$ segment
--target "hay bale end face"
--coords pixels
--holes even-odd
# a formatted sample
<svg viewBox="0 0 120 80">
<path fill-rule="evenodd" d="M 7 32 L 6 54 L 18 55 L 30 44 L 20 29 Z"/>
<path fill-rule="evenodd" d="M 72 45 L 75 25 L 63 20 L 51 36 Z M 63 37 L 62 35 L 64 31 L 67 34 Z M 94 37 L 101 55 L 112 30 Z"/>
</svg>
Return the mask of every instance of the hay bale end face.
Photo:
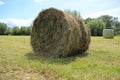
<svg viewBox="0 0 120 80">
<path fill-rule="evenodd" d="M 45 56 L 62 57 L 70 56 L 83 53 L 84 52 L 88 49 L 90 42 L 90 32 L 87 27 L 83 24 L 82 20 L 78 20 L 76 17 L 69 14 L 63 12 L 54 8 L 50 8 L 45 10 L 44 10 L 41 12 L 39 14 L 36 18 L 33 23 L 33 26 L 31 36 L 31 44 L 33 49 L 36 54 Z"/>
<path fill-rule="evenodd" d="M 104 29 L 103 32 L 103 38 L 109 39 L 113 39 L 114 37 L 114 30 L 112 29 Z"/>
</svg>

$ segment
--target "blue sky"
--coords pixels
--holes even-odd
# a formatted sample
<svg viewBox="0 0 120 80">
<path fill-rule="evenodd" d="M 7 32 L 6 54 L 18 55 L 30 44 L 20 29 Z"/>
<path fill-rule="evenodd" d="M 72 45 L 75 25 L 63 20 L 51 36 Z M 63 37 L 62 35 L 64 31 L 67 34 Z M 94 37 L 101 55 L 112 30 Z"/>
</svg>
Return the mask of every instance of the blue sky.
<svg viewBox="0 0 120 80">
<path fill-rule="evenodd" d="M 85 18 L 92 17 L 90 18 L 95 18 L 100 16 L 101 15 L 109 15 L 120 18 L 120 0 L 0 0 L 0 22 L 4 22 L 5 23 L 9 26 L 11 27 L 14 26 L 27 26 L 31 24 L 32 24 L 32 22 L 41 10 L 48 8 L 53 7 L 57 8 L 61 10 L 69 9 L 71 10 L 75 10 L 79 11 L 82 17 Z"/>
</svg>

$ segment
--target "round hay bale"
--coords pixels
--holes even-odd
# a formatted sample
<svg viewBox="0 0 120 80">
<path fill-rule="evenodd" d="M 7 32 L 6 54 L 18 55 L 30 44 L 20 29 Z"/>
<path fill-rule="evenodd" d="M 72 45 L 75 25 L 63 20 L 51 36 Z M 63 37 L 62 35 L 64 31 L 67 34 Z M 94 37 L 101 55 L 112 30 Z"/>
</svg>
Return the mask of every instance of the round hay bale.
<svg viewBox="0 0 120 80">
<path fill-rule="evenodd" d="M 103 38 L 109 39 L 113 39 L 114 37 L 114 30 L 112 29 L 104 29 L 103 32 Z"/>
<path fill-rule="evenodd" d="M 31 44 L 34 51 L 36 53 L 39 55 L 50 56 L 59 57 L 63 57 L 70 56 L 83 53 L 84 52 L 88 49 L 90 41 L 90 32 L 88 28 L 86 27 L 82 21 L 77 19 L 76 17 L 69 14 L 63 12 L 54 8 L 50 8 L 45 10 L 44 10 L 41 12 L 39 14 L 36 18 L 33 23 L 32 33 L 31 34 Z"/>
</svg>

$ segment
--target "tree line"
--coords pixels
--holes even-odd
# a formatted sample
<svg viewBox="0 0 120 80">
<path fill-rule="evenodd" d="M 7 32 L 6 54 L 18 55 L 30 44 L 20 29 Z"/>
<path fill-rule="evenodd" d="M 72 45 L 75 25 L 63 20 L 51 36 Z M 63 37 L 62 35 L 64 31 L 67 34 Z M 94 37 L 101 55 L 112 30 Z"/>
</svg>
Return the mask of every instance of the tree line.
<svg viewBox="0 0 120 80">
<path fill-rule="evenodd" d="M 84 19 L 80 16 L 80 12 L 75 10 L 73 11 L 72 11 L 68 9 L 64 11 L 67 12 L 65 13 L 71 14 L 75 16 L 80 19 L 82 19 L 87 26 L 87 28 L 88 26 L 91 32 L 91 35 L 94 36 L 102 36 L 103 29 L 114 29 L 115 35 L 120 34 L 120 22 L 118 18 L 116 17 L 111 16 L 107 15 L 103 15 L 97 18 L 88 18 Z"/>
<path fill-rule="evenodd" d="M 12 28 L 8 27 L 7 24 L 3 23 L 0 22 L 0 35 L 30 35 L 32 28 L 32 26 L 24 26 L 18 27 L 20 26 L 15 26 Z"/>
<path fill-rule="evenodd" d="M 115 35 L 120 34 L 120 22 L 117 17 L 115 17 L 107 15 L 103 15 L 97 18 L 88 18 L 84 20 L 85 24 L 89 27 L 91 31 L 91 35 L 94 36 L 102 36 L 103 29 L 114 29 Z"/>
</svg>

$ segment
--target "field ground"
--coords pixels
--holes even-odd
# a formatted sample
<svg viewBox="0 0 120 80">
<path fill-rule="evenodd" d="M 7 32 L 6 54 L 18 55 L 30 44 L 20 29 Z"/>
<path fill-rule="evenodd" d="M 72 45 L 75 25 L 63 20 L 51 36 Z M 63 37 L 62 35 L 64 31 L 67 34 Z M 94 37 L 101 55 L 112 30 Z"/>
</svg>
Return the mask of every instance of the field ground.
<svg viewBox="0 0 120 80">
<path fill-rule="evenodd" d="M 32 51 L 30 44 L 30 37 L 28 36 L 0 36 L 0 80 L 120 80 L 120 37 L 116 37 L 113 39 L 104 39 L 101 37 L 92 37 L 92 41 L 91 42 L 89 51 L 87 51 L 85 55 L 78 55 L 73 57 L 63 58 L 53 59 L 51 58 L 49 59 L 42 57 L 35 56 Z"/>
</svg>

